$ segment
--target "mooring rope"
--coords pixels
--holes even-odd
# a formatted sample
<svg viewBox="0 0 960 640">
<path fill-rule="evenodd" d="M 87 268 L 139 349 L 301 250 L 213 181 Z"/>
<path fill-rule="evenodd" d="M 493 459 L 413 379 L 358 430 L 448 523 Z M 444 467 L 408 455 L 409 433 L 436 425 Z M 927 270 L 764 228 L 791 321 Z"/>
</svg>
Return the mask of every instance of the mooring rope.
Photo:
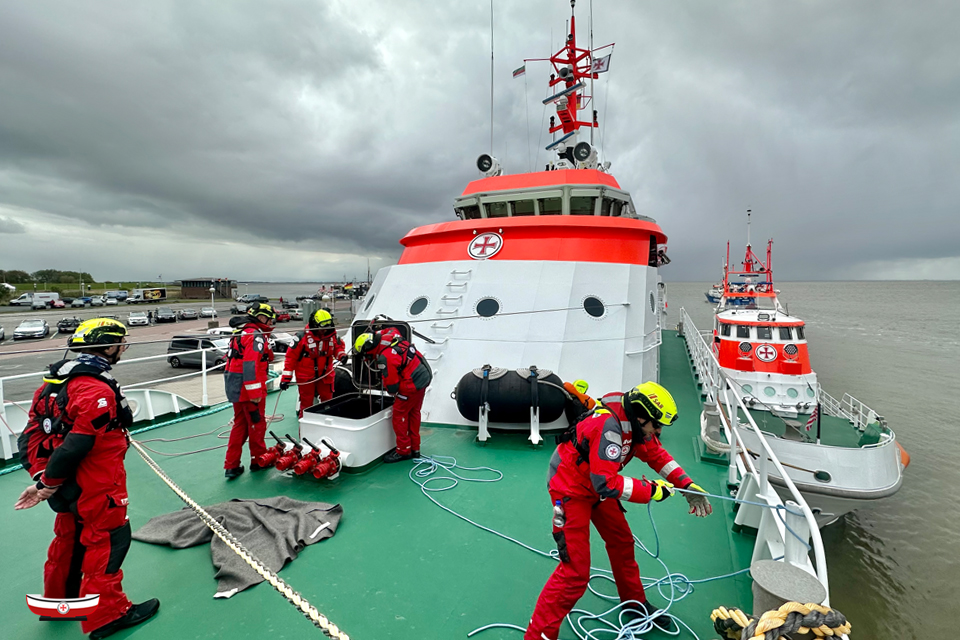
<svg viewBox="0 0 960 640">
<path fill-rule="evenodd" d="M 302 596 L 249 552 L 244 547 L 234 536 L 182 490 L 149 455 L 136 440 L 131 439 L 131 444 L 150 467 L 198 516 L 211 531 L 236 553 L 256 572 L 328 637 L 335 640 L 349 640 L 349 636 L 322 614 Z"/>
<path fill-rule="evenodd" d="M 758 620 L 750 617 L 738 609 L 728 609 L 721 607 L 713 611 L 711 615 L 716 632 L 731 640 L 775 640 L 787 637 L 794 633 L 805 634 L 811 633 L 819 638 L 845 635 L 851 633 L 851 625 L 842 613 L 828 607 L 813 603 L 802 604 L 797 602 L 788 602 L 777 609 L 765 612 Z"/>
</svg>

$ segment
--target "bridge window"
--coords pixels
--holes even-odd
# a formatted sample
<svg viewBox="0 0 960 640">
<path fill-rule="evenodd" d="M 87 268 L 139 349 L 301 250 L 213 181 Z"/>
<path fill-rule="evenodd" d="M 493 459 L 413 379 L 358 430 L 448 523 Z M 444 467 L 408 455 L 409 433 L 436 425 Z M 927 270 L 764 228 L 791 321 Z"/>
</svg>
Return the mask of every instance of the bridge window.
<svg viewBox="0 0 960 640">
<path fill-rule="evenodd" d="M 721 324 L 721 335 L 726 336 L 730 336 L 731 332 L 731 326 L 733 325 L 727 324 Z"/>
<path fill-rule="evenodd" d="M 513 203 L 513 216 L 531 216 L 535 215 L 535 204 L 533 200 L 521 200 Z"/>
<path fill-rule="evenodd" d="M 792 332 L 791 327 L 779 327 L 779 336 L 781 340 L 792 340 Z"/>
<path fill-rule="evenodd" d="M 743 338 L 750 339 L 750 325 L 737 325 L 737 338 Z"/>
<path fill-rule="evenodd" d="M 562 215 L 562 198 L 558 197 L 553 198 L 543 198 L 538 200 L 540 215 Z"/>
<path fill-rule="evenodd" d="M 761 340 L 772 340 L 772 327 L 768 326 L 757 326 L 757 338 Z"/>
<path fill-rule="evenodd" d="M 622 211 L 624 203 L 622 201 L 613 199 L 611 202 L 610 213 L 611 217 L 619 217 L 622 215 Z"/>
<path fill-rule="evenodd" d="M 796 329 L 797 339 L 802 340 L 804 340 L 804 330 L 803 326 L 797 326 Z"/>
<path fill-rule="evenodd" d="M 570 199 L 570 215 L 594 215 L 594 213 L 596 198 L 591 196 L 572 196 Z"/>
<path fill-rule="evenodd" d="M 488 219 L 489 218 L 509 217 L 509 204 L 506 202 L 491 202 L 485 204 Z"/>
<path fill-rule="evenodd" d="M 479 205 L 469 205 L 457 208 L 456 211 L 458 217 L 465 220 L 470 219 L 480 219 L 481 217 Z"/>
</svg>

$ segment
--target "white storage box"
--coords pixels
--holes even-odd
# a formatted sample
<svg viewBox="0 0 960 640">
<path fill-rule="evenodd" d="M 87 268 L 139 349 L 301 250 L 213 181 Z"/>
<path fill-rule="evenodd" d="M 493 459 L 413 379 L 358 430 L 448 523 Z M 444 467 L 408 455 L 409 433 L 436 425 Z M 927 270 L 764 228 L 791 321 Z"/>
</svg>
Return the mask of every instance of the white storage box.
<svg viewBox="0 0 960 640">
<path fill-rule="evenodd" d="M 397 447 L 392 426 L 392 397 L 359 393 L 351 393 L 340 396 L 306 409 L 299 422 L 300 438 L 305 438 L 318 445 L 321 438 L 327 438 L 341 453 L 341 460 L 344 467 L 364 467 Z"/>
</svg>

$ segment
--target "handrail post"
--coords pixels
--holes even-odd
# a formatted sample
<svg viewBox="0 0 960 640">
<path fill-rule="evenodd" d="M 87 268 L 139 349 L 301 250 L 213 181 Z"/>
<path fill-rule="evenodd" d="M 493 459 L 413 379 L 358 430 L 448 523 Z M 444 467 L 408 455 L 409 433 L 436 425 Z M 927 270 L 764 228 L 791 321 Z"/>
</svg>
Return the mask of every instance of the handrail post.
<svg viewBox="0 0 960 640">
<path fill-rule="evenodd" d="M 788 530 L 784 540 L 784 561 L 803 569 L 808 564 L 808 541 L 810 537 L 810 532 L 808 524 L 801 511 L 801 505 L 789 499 L 785 504 L 786 510 L 784 521 Z"/>
<path fill-rule="evenodd" d="M 202 382 L 202 404 L 204 407 L 209 406 L 207 378 L 207 350 L 205 349 L 201 351 L 202 370 L 201 374 Z"/>
</svg>

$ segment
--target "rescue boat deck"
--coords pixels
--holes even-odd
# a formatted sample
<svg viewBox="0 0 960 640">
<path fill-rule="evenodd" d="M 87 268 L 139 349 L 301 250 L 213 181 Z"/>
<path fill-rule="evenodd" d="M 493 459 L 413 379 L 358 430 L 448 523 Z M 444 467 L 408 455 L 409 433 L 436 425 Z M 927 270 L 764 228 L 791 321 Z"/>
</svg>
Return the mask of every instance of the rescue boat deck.
<svg viewBox="0 0 960 640">
<path fill-rule="evenodd" d="M 334 538 L 308 548 L 279 574 L 349 636 L 359 640 L 464 638 L 475 628 L 497 621 L 525 626 L 554 562 L 455 518 L 430 502 L 408 476 L 413 464 L 378 465 L 360 474 L 343 474 L 333 482 L 285 476 L 271 470 L 225 482 L 222 469 L 223 449 L 177 458 L 153 457 L 200 504 L 283 494 L 298 499 L 342 503 L 345 515 Z M 179 550 L 134 542 L 124 564 L 124 588 L 135 603 L 154 596 L 163 603 L 156 619 L 118 634 L 115 638 L 289 638 L 324 637 L 265 582 L 226 600 L 213 600 L 216 584 L 208 546 Z M 474 443 L 476 431 L 424 425 L 422 453 L 453 456 L 465 467 L 491 466 L 504 473 L 498 483 L 463 483 L 451 491 L 432 494 L 442 503 L 468 517 L 544 551 L 552 550 L 551 509 L 544 482 L 553 442 L 534 450 L 519 433 L 495 433 L 485 447 Z M 76 622 L 41 622 L 25 607 L 24 594 L 42 592 L 42 569 L 55 515 L 44 506 L 16 513 L 11 507 L 28 480 L 24 471 L 0 476 L 0 499 L 6 514 L 0 521 L 0 538 L 7 549 L 0 595 L 3 636 L 26 640 L 83 638 Z M 660 557 L 671 570 L 695 580 L 729 573 L 749 567 L 754 539 L 732 531 L 732 502 L 714 500 L 715 515 L 702 520 L 689 516 L 684 499 L 677 497 L 651 507 L 660 536 Z M 726 467 L 698 461 L 696 444 L 701 405 L 682 340 L 666 331 L 661 349 L 662 383 L 672 391 L 679 405 L 681 420 L 662 434 L 665 446 L 699 484 L 712 493 L 725 493 Z M 743 575 L 696 585 L 695 592 L 671 608 L 702 637 L 712 637 L 711 610 L 720 605 L 751 608 L 750 577 Z M 135 529 L 154 516 L 183 508 L 183 504 L 131 449 L 127 457 L 131 521 Z M 137 437 L 173 438 L 212 431 L 232 416 L 230 409 L 172 424 Z M 653 550 L 654 537 L 645 506 L 629 505 L 627 517 L 635 533 Z M 271 426 L 276 433 L 296 432 L 293 393 L 282 395 L 278 410 L 287 417 Z M 168 452 L 213 446 L 214 435 L 179 443 L 150 445 Z M 637 549 L 638 561 L 644 578 L 664 576 L 660 564 Z M 474 636 L 480 640 L 519 639 L 520 632 L 497 628 Z M 600 536 L 592 533 L 593 566 L 609 567 Z M 588 592 L 579 605 L 598 613 L 611 605 Z M 631 475 L 653 474 L 640 462 L 627 467 Z M 606 593 L 616 593 L 613 584 L 595 580 L 594 585 Z M 661 608 L 667 603 L 653 589 L 648 596 Z M 560 637 L 575 637 L 565 624 Z"/>
</svg>

